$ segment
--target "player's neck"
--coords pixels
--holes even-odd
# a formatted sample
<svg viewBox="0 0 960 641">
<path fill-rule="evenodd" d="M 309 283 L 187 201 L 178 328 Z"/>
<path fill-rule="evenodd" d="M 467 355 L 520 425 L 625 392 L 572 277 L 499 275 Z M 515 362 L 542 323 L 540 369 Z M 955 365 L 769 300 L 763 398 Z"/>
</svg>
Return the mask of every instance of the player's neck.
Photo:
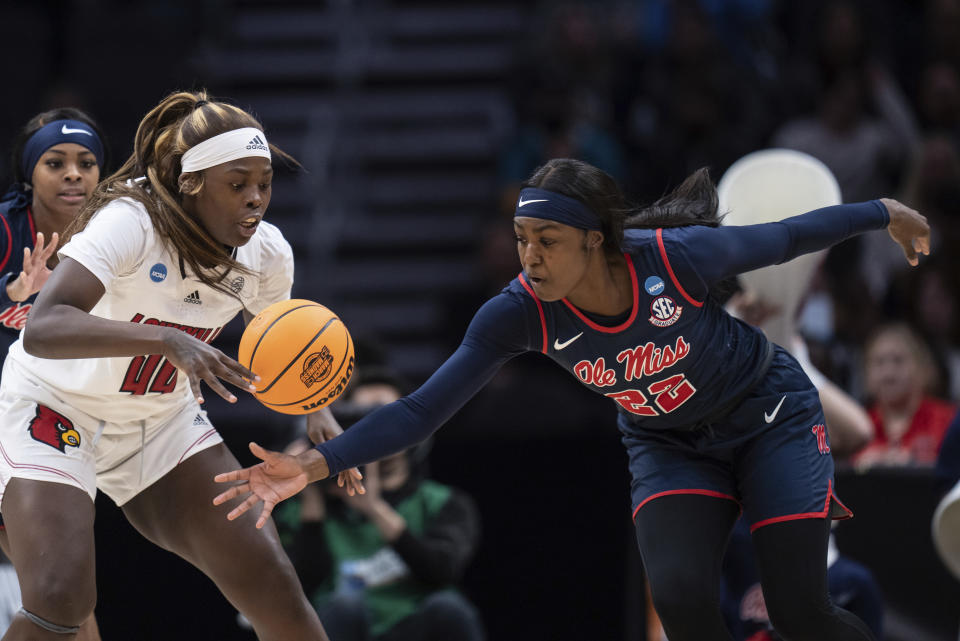
<svg viewBox="0 0 960 641">
<path fill-rule="evenodd" d="M 579 309 L 591 313 L 606 316 L 617 316 L 631 309 L 634 303 L 632 285 L 626 260 L 622 254 L 607 255 L 600 252 L 594 259 L 594 263 L 579 286 L 567 296 L 567 300 Z"/>
<path fill-rule="evenodd" d="M 45 207 L 39 199 L 34 197 L 30 207 L 30 211 L 36 232 L 44 234 L 45 242 L 48 242 L 54 232 L 62 236 L 64 230 L 72 221 L 74 216 L 59 214 Z"/>
</svg>

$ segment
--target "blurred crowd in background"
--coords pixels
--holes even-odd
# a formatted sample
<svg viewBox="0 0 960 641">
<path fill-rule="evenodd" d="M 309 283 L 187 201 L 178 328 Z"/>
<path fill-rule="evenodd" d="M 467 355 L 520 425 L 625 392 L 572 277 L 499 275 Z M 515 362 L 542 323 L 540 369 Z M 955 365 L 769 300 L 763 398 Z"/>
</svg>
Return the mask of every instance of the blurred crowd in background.
<svg viewBox="0 0 960 641">
<path fill-rule="evenodd" d="M 873 439 L 850 457 L 861 469 L 876 464 L 932 468 L 960 397 L 960 109 L 960 0 L 805 1 L 773 0 L 665 0 L 466 3 L 475 12 L 491 11 L 516 17 L 499 42 L 508 58 L 480 80 L 459 78 L 455 60 L 433 84 L 494 86 L 507 108 L 497 113 L 490 151 L 470 168 L 481 175 L 488 192 L 463 251 L 475 262 L 475 277 L 453 295 L 436 294 L 443 318 L 435 338 L 443 353 L 455 346 L 475 309 L 516 275 L 519 268 L 510 220 L 521 182 L 550 157 L 577 157 L 611 173 L 638 204 L 653 201 L 703 165 L 717 181 L 734 161 L 753 151 L 771 147 L 796 148 L 822 161 L 835 175 L 846 203 L 891 195 L 927 215 L 933 230 L 933 254 L 911 269 L 884 231 L 857 237 L 830 250 L 801 308 L 798 324 L 816 367 L 868 410 L 875 429 Z M 229 1 L 134 3 L 104 0 L 0 2 L 6 28 L 0 44 L 6 90 L 0 105 L 0 139 L 8 141 L 31 115 L 49 107 L 68 105 L 87 109 L 106 130 L 116 167 L 129 153 L 135 126 L 147 108 L 173 89 L 201 87 L 258 112 L 257 95 L 281 102 L 310 88 L 290 69 L 276 68 L 274 83 L 258 94 L 236 77 L 250 58 L 224 62 L 215 52 L 231 41 L 230 22 L 243 10 L 321 10 L 331 16 L 414 7 L 442 8 L 445 3 L 330 0 L 326 3 Z M 550 398 L 559 375 L 526 358 L 508 365 L 461 422 L 466 435 L 490 428 L 498 437 L 520 425 L 539 435 L 605 431 L 616 440 L 611 409 L 581 394 L 570 378 L 571 399 Z M 340 56 L 336 73 L 320 73 L 319 90 L 329 95 L 350 95 L 363 81 Z M 478 472 L 473 486 L 486 525 L 505 522 L 480 492 L 491 481 Z M 488 426 L 488 408 L 507 402 L 516 407 L 513 425 Z M 466 471 L 435 465 L 440 475 L 470 486 Z M 324 292 L 300 278 L 295 295 L 317 299 Z M 461 453 L 470 449 L 439 437 L 434 452 Z M 310 25 L 302 26 L 280 45 L 294 52 Z M 350 327 L 376 326 L 378 320 L 342 314 Z M 377 367 L 391 360 L 374 349 L 366 355 Z M 9 183 L 10 161 L 4 153 L 0 172 Z M 493 597 L 476 599 L 486 616 Z M 481 545 L 480 561 L 498 559 Z M 389 350 L 390 332 L 374 336 Z M 287 149 L 303 159 L 311 150 Z M 538 392 L 536 379 L 551 381 Z M 210 73 L 220 59 L 221 76 Z M 310 229 L 325 230 L 321 218 Z"/>
</svg>

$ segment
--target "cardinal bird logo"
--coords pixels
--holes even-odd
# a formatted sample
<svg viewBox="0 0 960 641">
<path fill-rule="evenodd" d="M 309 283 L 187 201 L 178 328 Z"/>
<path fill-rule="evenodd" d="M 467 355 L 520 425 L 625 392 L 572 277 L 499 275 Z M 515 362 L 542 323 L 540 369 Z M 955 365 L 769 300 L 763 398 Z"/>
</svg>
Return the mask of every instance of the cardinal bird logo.
<svg viewBox="0 0 960 641">
<path fill-rule="evenodd" d="M 37 404 L 36 416 L 31 421 L 27 429 L 33 439 L 65 452 L 67 446 L 79 447 L 81 440 L 79 432 L 74 427 L 72 421 L 62 415 L 47 407 Z"/>
</svg>

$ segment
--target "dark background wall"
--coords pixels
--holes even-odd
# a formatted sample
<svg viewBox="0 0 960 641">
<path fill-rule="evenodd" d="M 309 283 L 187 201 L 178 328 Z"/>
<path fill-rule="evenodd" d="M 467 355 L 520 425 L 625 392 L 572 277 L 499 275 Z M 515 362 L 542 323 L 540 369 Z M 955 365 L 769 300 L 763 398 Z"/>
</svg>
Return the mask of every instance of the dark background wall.
<svg viewBox="0 0 960 641">
<path fill-rule="evenodd" d="M 172 89 L 203 87 L 259 114 L 272 141 L 302 160 L 304 172 L 281 172 L 269 214 L 292 242 L 297 258 L 296 296 L 318 300 L 337 311 L 357 337 L 379 341 L 383 359 L 417 384 L 456 344 L 474 310 L 518 271 L 507 219 L 518 182 L 548 156 L 575 155 L 606 168 L 640 201 L 655 198 L 702 164 L 719 176 L 740 155 L 766 146 L 783 123 L 817 113 L 821 59 L 819 19 L 834 2 L 468 2 L 320 2 L 227 0 L 148 2 L 36 0 L 0 3 L 0 54 L 4 83 L 0 112 L 0 140 L 9 141 L 24 122 L 39 110 L 68 103 L 91 111 L 107 132 L 116 168 L 129 153 L 134 130 L 142 115 Z M 626 467 L 610 406 L 533 356 L 511 364 L 439 433 L 431 457 L 434 476 L 472 492 L 484 517 L 483 543 L 464 585 L 483 613 L 492 639 L 643 639 L 642 573 L 633 542 Z M 901 639 L 955 639 L 959 585 L 938 565 L 929 540 L 929 522 L 936 496 L 928 476 L 890 472 L 842 477 L 840 489 L 859 517 L 839 530 L 841 549 L 872 567 L 907 631 Z M 105 639 L 251 639 L 236 623 L 234 611 L 199 572 L 141 540 L 108 500 L 98 499 L 99 618 Z M 861 22 L 850 39 L 898 84 L 924 135 L 958 135 L 950 78 L 929 88 L 923 82 L 935 62 L 957 69 L 957 3 L 888 0 L 850 4 Z M 244 463 L 249 439 L 280 446 L 295 426 L 248 399 L 235 409 L 213 399 L 210 413 L 227 442 Z M 862 337 L 863 326 L 839 325 L 833 355 Z M 907 154 L 882 177 L 892 193 L 910 172 Z M 840 359 L 821 366 L 856 393 L 856 378 Z M 219 340 L 221 349 L 233 354 L 241 328 L 235 323 Z M 878 304 L 855 315 L 862 321 L 891 311 Z M 9 161 L 2 155 L 0 175 L 9 176 Z"/>
</svg>

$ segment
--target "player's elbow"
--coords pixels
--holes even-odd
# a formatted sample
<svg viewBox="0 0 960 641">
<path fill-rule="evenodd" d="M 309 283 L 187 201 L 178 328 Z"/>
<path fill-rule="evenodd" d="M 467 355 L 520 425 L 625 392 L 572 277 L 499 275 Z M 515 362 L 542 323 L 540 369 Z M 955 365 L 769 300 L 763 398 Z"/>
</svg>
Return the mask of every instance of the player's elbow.
<svg viewBox="0 0 960 641">
<path fill-rule="evenodd" d="M 22 343 L 25 352 L 33 356 L 42 356 L 40 352 L 42 348 L 41 345 L 42 341 L 40 340 L 36 331 L 31 325 L 27 325 L 24 330 L 22 337 Z"/>
<path fill-rule="evenodd" d="M 24 350 L 28 355 L 39 357 L 49 357 L 49 347 L 48 343 L 45 339 L 50 333 L 44 329 L 48 320 L 42 315 L 35 315 L 32 311 L 24 329 L 22 336 L 22 342 Z"/>
</svg>

